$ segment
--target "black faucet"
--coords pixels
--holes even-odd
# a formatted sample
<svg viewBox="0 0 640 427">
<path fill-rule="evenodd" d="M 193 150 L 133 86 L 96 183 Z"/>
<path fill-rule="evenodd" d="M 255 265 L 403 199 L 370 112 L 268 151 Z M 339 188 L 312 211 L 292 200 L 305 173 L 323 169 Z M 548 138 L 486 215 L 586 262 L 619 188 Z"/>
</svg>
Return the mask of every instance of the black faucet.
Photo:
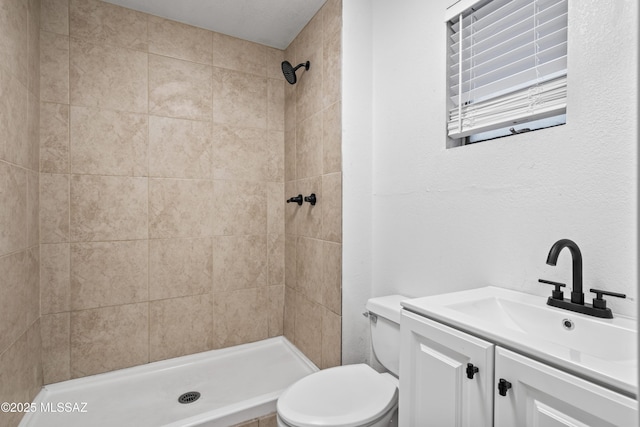
<svg viewBox="0 0 640 427">
<path fill-rule="evenodd" d="M 548 255 L 546 263 L 555 267 L 559 254 L 562 249 L 566 247 L 570 250 L 572 257 L 572 291 L 570 300 L 565 300 L 561 288 L 566 286 L 566 284 L 539 279 L 539 282 L 555 286 L 552 296 L 548 298 L 547 303 L 548 305 L 601 318 L 614 318 L 610 309 L 606 307 L 606 302 L 601 295 L 608 295 L 621 298 L 626 298 L 626 295 L 597 289 L 590 289 L 590 292 L 596 293 L 596 298 L 593 299 L 593 304 L 585 304 L 584 301 L 582 269 L 582 257 L 581 252 L 576 243 L 568 239 L 561 239 L 552 245 Z"/>
<path fill-rule="evenodd" d="M 568 239 L 562 239 L 554 243 L 549 252 L 546 263 L 552 266 L 556 266 L 558 257 L 562 249 L 566 247 L 569 249 L 572 256 L 572 283 L 571 302 L 575 304 L 584 304 L 584 294 L 582 288 L 582 257 L 581 252 L 576 243 Z"/>
</svg>

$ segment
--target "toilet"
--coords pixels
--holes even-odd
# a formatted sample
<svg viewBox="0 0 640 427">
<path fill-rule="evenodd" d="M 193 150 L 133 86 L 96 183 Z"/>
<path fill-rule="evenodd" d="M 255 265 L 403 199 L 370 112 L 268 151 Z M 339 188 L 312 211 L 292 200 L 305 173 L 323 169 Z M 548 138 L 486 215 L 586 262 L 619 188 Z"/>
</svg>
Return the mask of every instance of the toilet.
<svg viewBox="0 0 640 427">
<path fill-rule="evenodd" d="M 370 326 L 372 347 L 376 358 L 389 372 L 380 373 L 366 364 L 347 365 L 322 370 L 301 379 L 284 391 L 277 402 L 277 426 L 282 427 L 375 427 L 397 425 L 399 356 L 400 342 L 400 323 L 401 301 L 408 298 L 399 294 L 369 299 L 366 306 Z"/>
</svg>

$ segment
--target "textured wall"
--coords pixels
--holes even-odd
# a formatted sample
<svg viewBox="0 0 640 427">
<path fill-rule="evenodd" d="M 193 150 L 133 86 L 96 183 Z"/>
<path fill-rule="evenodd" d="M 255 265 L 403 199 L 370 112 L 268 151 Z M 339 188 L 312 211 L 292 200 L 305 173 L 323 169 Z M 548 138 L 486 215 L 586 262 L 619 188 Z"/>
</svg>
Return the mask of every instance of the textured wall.
<svg viewBox="0 0 640 427">
<path fill-rule="evenodd" d="M 43 0 L 41 36 L 41 216 L 41 290 L 44 381 L 50 383 L 283 334 L 284 276 L 284 81 L 280 69 L 282 51 L 93 0 Z"/>
<path fill-rule="evenodd" d="M 297 70 L 298 82 L 294 85 L 285 84 L 285 194 L 287 198 L 299 194 L 306 196 L 314 192 L 319 201 L 314 207 L 305 202 L 301 207 L 293 203 L 285 205 L 286 253 L 286 285 L 284 334 L 317 365 L 322 368 L 339 365 L 341 361 L 341 296 L 342 250 L 341 109 L 341 57 L 342 1 L 329 0 L 300 33 L 287 49 L 284 57 L 294 65 L 308 61 L 312 64 L 309 71 Z"/>
<path fill-rule="evenodd" d="M 39 296 L 39 236 L 38 215 L 39 211 L 38 140 L 39 108 L 39 38 L 40 2 L 36 0 L 0 0 L 0 402 L 30 402 L 42 384 Z M 0 427 L 17 425 L 22 413 L 0 413 Z"/>
<path fill-rule="evenodd" d="M 569 2 L 568 104 L 566 125 L 464 147 L 446 149 L 446 32 L 443 16 L 448 1 L 405 1 L 397 2 L 372 1 L 373 88 L 373 214 L 372 295 L 396 293 L 418 296 L 492 285 L 548 296 L 550 289 L 537 283 L 539 277 L 571 283 L 571 261 L 568 252 L 561 253 L 557 268 L 544 264 L 551 245 L 561 237 L 576 240 L 583 253 L 585 288 L 600 287 L 637 296 L 638 274 L 637 220 L 638 180 L 638 3 L 634 0 Z M 637 301 L 608 299 L 614 312 L 635 316 Z M 343 243 L 356 253 L 361 241 L 356 237 Z M 345 187 L 345 198 L 350 198 L 354 189 Z M 360 170 L 358 164 L 344 163 L 356 171 Z M 361 310 L 359 303 L 344 310 Z M 347 336 L 344 343 L 356 338 Z"/>
</svg>

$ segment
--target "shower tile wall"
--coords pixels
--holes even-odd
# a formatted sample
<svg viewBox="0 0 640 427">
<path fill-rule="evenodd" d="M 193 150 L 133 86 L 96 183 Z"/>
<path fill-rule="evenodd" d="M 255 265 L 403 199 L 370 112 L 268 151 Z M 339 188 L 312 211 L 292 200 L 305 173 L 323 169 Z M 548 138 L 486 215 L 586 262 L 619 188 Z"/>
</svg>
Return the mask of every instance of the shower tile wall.
<svg viewBox="0 0 640 427">
<path fill-rule="evenodd" d="M 314 192 L 319 201 L 315 206 L 305 203 L 301 206 L 292 203 L 285 206 L 285 265 L 286 273 L 284 334 L 321 368 L 341 365 L 341 290 L 342 212 L 341 135 L 341 52 L 342 0 L 328 0 L 321 9 L 285 51 L 285 57 L 295 65 L 310 60 L 310 71 L 298 70 L 298 81 L 296 85 L 285 84 L 285 195 L 290 197 L 301 193 L 306 196 Z"/>
<path fill-rule="evenodd" d="M 45 384 L 183 355 L 283 335 L 285 233 L 284 228 L 284 79 L 280 70 L 282 51 L 94 0 L 42 0 L 40 106 L 40 134 L 41 320 Z M 16 172 L 7 175 L 25 189 L 15 203 L 26 203 L 27 170 L 9 165 Z M 5 220 L 24 221 L 27 215 Z"/>
<path fill-rule="evenodd" d="M 0 0 L 0 402 L 27 402 L 32 400 L 42 385 L 42 374 L 39 311 L 39 235 L 38 216 L 39 208 L 38 139 L 39 107 L 39 38 L 40 0 Z M 22 413 L 0 413 L 0 427 L 17 425 Z"/>
</svg>

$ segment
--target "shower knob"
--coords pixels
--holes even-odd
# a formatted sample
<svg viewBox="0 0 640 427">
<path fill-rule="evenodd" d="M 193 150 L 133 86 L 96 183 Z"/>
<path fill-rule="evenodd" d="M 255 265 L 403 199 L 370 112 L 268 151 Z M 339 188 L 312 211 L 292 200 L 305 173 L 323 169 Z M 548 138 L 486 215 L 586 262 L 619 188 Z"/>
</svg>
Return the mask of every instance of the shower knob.
<svg viewBox="0 0 640 427">
<path fill-rule="evenodd" d="M 316 204 L 317 201 L 315 193 L 313 193 L 308 196 L 304 197 L 304 201 L 307 202 L 309 202 L 312 206 Z"/>
<path fill-rule="evenodd" d="M 298 196 L 292 197 L 287 200 L 287 203 L 297 203 L 299 206 L 303 204 L 303 197 L 300 193 Z"/>
</svg>

